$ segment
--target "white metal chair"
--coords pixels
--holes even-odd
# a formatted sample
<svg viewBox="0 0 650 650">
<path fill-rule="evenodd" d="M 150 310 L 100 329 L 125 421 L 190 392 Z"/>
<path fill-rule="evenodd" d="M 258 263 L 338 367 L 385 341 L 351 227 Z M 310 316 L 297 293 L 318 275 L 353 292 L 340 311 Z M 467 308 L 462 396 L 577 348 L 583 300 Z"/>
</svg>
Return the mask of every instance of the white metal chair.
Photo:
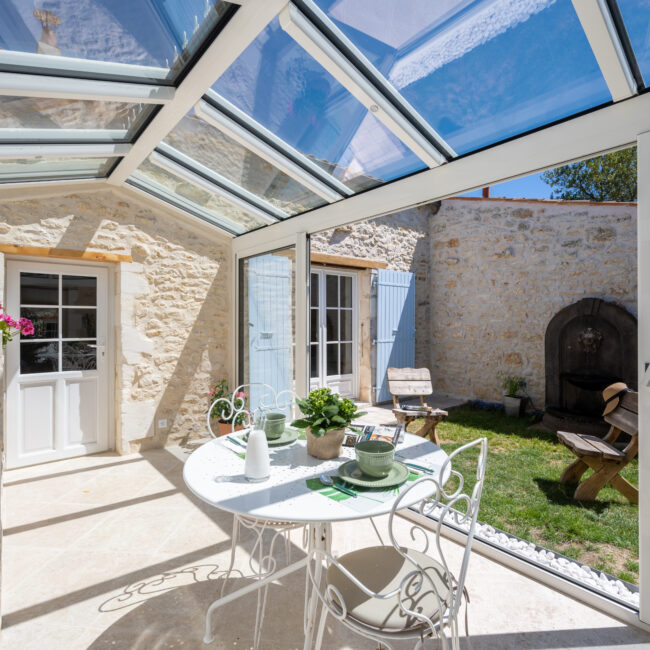
<svg viewBox="0 0 650 650">
<path fill-rule="evenodd" d="M 315 647 L 320 649 L 328 613 L 352 630 L 384 647 L 391 648 L 387 640 L 417 639 L 416 648 L 424 648 L 426 639 L 435 639 L 444 650 L 459 648 L 458 617 L 465 589 L 465 582 L 484 480 L 487 455 L 487 439 L 480 438 L 459 448 L 450 454 L 439 476 L 451 476 L 444 486 L 435 478 L 428 476 L 418 479 L 401 494 L 390 514 L 388 524 L 391 545 L 371 547 L 357 550 L 337 558 L 325 550 L 312 550 L 307 570 L 323 605 Z M 423 488 L 428 496 L 413 506 L 419 514 L 430 517 L 435 545 L 430 543 L 430 537 L 422 527 L 414 524 L 409 527 L 409 546 L 400 545 L 396 536 L 394 515 Z M 450 571 L 441 543 L 441 530 L 445 520 L 467 530 L 466 543 L 457 575 Z M 464 492 L 465 482 L 461 473 L 453 469 L 453 461 L 462 453 L 478 446 L 476 482 L 470 491 Z M 317 563 L 325 561 L 325 581 L 315 579 Z M 411 545 L 422 545 L 419 550 Z"/>
<path fill-rule="evenodd" d="M 249 558 L 249 566 L 255 578 L 261 579 L 275 571 L 276 565 L 274 550 L 276 542 L 281 536 L 284 540 L 285 554 L 287 563 L 291 562 L 290 530 L 302 528 L 303 524 L 267 521 L 235 514 L 233 520 L 229 568 L 224 572 L 220 598 L 223 598 L 228 581 L 233 572 L 240 532 L 242 527 L 251 531 L 257 536 Z M 278 393 L 268 384 L 258 383 L 238 385 L 230 398 L 218 398 L 210 405 L 207 415 L 207 427 L 212 437 L 218 437 L 211 428 L 211 415 L 216 405 L 220 409 L 222 418 L 226 420 L 232 420 L 231 432 L 235 432 L 235 421 L 239 415 L 243 415 L 244 425 L 250 427 L 254 410 L 247 402 L 247 397 L 237 396 L 256 389 L 259 402 L 256 408 L 265 411 L 275 410 L 285 412 L 290 420 L 297 418 L 296 394 L 290 390 L 284 390 Z M 257 649 L 260 643 L 262 625 L 265 611 L 267 591 L 266 587 L 258 592 L 258 599 L 253 648 Z M 214 640 L 211 622 L 211 614 L 218 608 L 210 606 L 206 619 L 205 644 Z M 268 530 L 273 535 L 265 553 L 263 536 Z"/>
</svg>

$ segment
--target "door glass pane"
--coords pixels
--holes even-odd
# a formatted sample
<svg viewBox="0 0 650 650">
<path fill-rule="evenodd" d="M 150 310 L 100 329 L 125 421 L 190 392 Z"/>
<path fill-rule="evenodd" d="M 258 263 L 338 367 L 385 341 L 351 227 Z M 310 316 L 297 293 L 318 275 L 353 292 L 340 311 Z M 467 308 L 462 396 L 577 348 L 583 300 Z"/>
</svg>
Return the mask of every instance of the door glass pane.
<svg viewBox="0 0 650 650">
<path fill-rule="evenodd" d="M 319 302 L 319 275 L 315 273 L 311 273 L 310 294 L 310 302 L 312 307 L 318 306 Z"/>
<path fill-rule="evenodd" d="M 89 345 L 94 345 L 94 341 L 90 342 L 63 342 L 62 357 L 62 371 L 83 370 L 97 370 L 96 349 Z"/>
<path fill-rule="evenodd" d="M 340 303 L 342 307 L 352 307 L 352 278 L 347 276 L 340 276 L 340 280 L 341 286 L 340 290 L 341 294 L 341 301 Z"/>
<path fill-rule="evenodd" d="M 338 367 L 338 363 L 339 343 L 328 343 L 327 346 L 327 353 L 326 351 L 327 358 L 326 362 L 327 366 L 327 375 L 339 375 Z"/>
<path fill-rule="evenodd" d="M 320 348 L 318 344 L 310 344 L 310 378 L 318 378 L 320 375 L 319 352 Z"/>
<path fill-rule="evenodd" d="M 0 139 L 5 140 L 17 137 L 16 130 L 20 129 L 20 140 L 59 140 L 73 137 L 113 141 L 127 140 L 138 131 L 142 123 L 151 113 L 153 106 L 142 104 L 65 99 L 4 96 L 0 98 Z"/>
<path fill-rule="evenodd" d="M 341 309 L 340 314 L 340 341 L 352 341 L 352 326 L 353 314 L 352 310 Z"/>
<path fill-rule="evenodd" d="M 353 370 L 352 365 L 352 343 L 344 343 L 340 345 L 341 357 L 341 375 L 352 374 Z"/>
<path fill-rule="evenodd" d="M 339 339 L 338 316 L 338 309 L 327 309 L 326 315 L 327 337 L 327 341 L 336 341 Z"/>
<path fill-rule="evenodd" d="M 37 339 L 45 339 L 58 338 L 58 308 L 21 308 L 21 316 L 30 319 L 34 326 L 34 335 L 28 336 L 21 335 L 21 339 L 26 339 L 30 340 Z"/>
<path fill-rule="evenodd" d="M 310 311 L 310 341 L 318 342 L 319 336 L 319 310 L 312 308 Z"/>
<path fill-rule="evenodd" d="M 334 275 L 326 275 L 326 307 L 334 307 L 338 306 L 338 276 Z"/>
<path fill-rule="evenodd" d="M 276 17 L 246 49 L 213 86 L 213 90 L 346 184 L 356 192 L 425 168 L 424 164 L 350 93 L 296 43 L 280 26 Z M 366 13 L 375 14 L 374 8 Z"/>
<path fill-rule="evenodd" d="M 59 299 L 59 276 L 54 274 L 28 273 L 20 273 L 20 302 L 24 305 L 58 305 Z"/>
<path fill-rule="evenodd" d="M 211 125 L 207 123 L 192 110 L 166 137 L 163 142 L 208 168 L 272 204 L 290 215 L 296 214 L 324 205 L 326 201 Z"/>
<path fill-rule="evenodd" d="M 271 386 L 275 391 L 294 390 L 295 386 L 295 288 L 295 247 L 291 247 L 241 260 L 239 268 L 239 364 L 239 384 L 262 383 Z M 254 408 L 268 403 L 269 393 L 265 388 L 250 387 L 249 407 Z"/>
<path fill-rule="evenodd" d="M 481 1 L 378 0 L 370 4 L 363 2 L 343 2 L 336 0 L 315 0 L 318 4 L 403 96 L 460 155 L 610 101 L 611 96 L 572 3 L 567 0 L 545 0 L 526 2 L 517 0 Z M 643 0 L 644 9 L 639 13 L 647 15 L 647 1 Z M 633 14 L 632 21 L 647 22 Z"/>
<path fill-rule="evenodd" d="M 20 370 L 21 374 L 30 374 L 52 372 L 58 371 L 58 362 L 59 346 L 58 342 L 36 343 L 21 341 L 20 346 L 21 355 L 20 366 Z"/>
<path fill-rule="evenodd" d="M 64 275 L 62 279 L 62 304 L 72 306 L 95 306 L 97 303 L 96 293 L 97 293 L 97 277 L 68 276 Z"/>
<path fill-rule="evenodd" d="M 97 314 L 96 309 L 88 308 L 89 309 L 65 308 L 62 311 L 62 338 L 92 338 L 96 337 L 96 320 Z"/>
</svg>

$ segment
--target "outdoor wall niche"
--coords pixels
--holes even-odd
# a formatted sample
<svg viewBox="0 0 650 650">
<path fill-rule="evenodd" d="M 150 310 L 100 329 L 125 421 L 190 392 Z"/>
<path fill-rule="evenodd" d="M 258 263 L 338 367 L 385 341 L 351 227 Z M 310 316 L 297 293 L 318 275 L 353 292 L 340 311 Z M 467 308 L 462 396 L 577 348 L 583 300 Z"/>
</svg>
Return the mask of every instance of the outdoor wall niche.
<svg viewBox="0 0 650 650">
<path fill-rule="evenodd" d="M 599 429 L 604 432 L 608 427 L 601 421 L 604 404 L 601 393 L 606 386 L 617 381 L 623 381 L 632 389 L 637 390 L 637 319 L 621 306 L 596 298 L 585 298 L 559 311 L 548 324 L 545 339 L 545 367 L 546 391 L 544 423 L 551 428 L 577 432 L 594 433 Z"/>
</svg>

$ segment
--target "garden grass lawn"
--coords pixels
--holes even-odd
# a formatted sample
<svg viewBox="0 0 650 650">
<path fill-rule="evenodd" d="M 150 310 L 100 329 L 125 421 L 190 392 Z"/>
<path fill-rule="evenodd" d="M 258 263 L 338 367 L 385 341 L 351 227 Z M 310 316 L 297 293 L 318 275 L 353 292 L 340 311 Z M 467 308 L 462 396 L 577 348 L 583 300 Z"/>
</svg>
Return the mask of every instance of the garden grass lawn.
<svg viewBox="0 0 650 650">
<path fill-rule="evenodd" d="M 632 583 L 638 584 L 638 507 L 629 503 L 621 494 L 609 486 L 604 487 L 594 502 L 578 502 L 573 499 L 574 486 L 562 485 L 559 481 L 562 470 L 576 458 L 557 439 L 556 434 L 531 429 L 532 420 L 511 418 L 497 412 L 463 407 L 450 411 L 449 417 L 436 427 L 442 448 L 449 453 L 461 445 L 482 436 L 487 437 L 489 448 L 485 483 L 479 514 L 480 521 L 557 552 Z M 474 482 L 477 455 L 473 454 L 455 464 L 471 488 Z M 638 487 L 637 460 L 623 470 L 622 475 Z"/>
</svg>

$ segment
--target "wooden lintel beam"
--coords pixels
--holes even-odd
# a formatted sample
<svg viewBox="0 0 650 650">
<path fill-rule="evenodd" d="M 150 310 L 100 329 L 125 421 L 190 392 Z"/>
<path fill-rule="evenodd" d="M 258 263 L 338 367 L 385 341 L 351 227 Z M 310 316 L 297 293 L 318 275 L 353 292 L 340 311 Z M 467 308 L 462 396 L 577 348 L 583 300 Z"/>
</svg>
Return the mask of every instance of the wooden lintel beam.
<svg viewBox="0 0 650 650">
<path fill-rule="evenodd" d="M 342 256 L 334 255 L 323 253 L 311 252 L 311 263 L 318 263 L 338 266 L 371 269 L 383 269 L 387 268 L 387 263 L 380 260 L 365 259 Z"/>
<path fill-rule="evenodd" d="M 99 251 L 66 249 L 60 248 L 20 245 L 6 244 L 0 243 L 0 253 L 28 256 L 44 257 L 99 262 L 124 262 L 128 263 L 132 262 L 132 257 L 128 255 Z"/>
</svg>

